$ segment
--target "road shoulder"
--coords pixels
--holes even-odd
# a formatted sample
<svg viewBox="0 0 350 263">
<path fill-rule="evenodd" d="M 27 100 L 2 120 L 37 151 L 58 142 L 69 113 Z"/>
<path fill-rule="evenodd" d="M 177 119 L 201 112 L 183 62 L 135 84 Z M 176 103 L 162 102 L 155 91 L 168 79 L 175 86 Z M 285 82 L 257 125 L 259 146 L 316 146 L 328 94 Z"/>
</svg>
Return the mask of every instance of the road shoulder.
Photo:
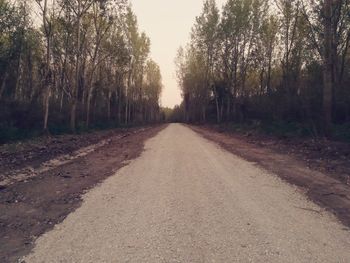
<svg viewBox="0 0 350 263">
<path fill-rule="evenodd" d="M 207 139 L 213 141 L 226 150 L 242 158 L 255 163 L 259 166 L 277 175 L 287 182 L 297 186 L 306 194 L 309 199 L 330 211 L 346 226 L 350 228 L 350 186 L 332 177 L 327 174 L 308 167 L 308 163 L 293 157 L 286 154 L 282 154 L 272 149 L 265 147 L 254 145 L 243 140 L 231 134 L 216 131 L 208 127 L 188 126 L 193 130 Z"/>
<path fill-rule="evenodd" d="M 108 177 L 113 175 L 130 161 L 138 157 L 143 151 L 145 141 L 154 136 L 167 125 L 145 128 L 131 131 L 126 131 L 122 134 L 118 133 L 114 136 L 110 137 L 107 143 L 80 157 L 76 158 L 71 161 L 58 166 L 43 170 L 34 177 L 29 177 L 25 179 L 11 184 L 0 190 L 0 262 L 17 262 L 17 260 L 28 253 L 32 249 L 34 241 L 44 233 L 50 230 L 57 224 L 63 221 L 67 216 L 78 208 L 82 202 L 81 196 L 90 189 L 94 187 Z"/>
</svg>

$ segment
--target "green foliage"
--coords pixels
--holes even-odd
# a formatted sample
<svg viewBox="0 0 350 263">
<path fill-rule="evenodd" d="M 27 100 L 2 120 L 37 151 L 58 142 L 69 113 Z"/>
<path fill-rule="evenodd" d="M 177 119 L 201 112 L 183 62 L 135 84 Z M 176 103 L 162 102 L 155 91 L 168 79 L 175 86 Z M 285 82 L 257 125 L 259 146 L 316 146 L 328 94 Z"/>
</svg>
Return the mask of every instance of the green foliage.
<svg viewBox="0 0 350 263">
<path fill-rule="evenodd" d="M 86 0 L 60 1 L 37 0 L 29 3 L 23 0 L 16 1 L 0 0 L 0 143 L 31 137 L 43 133 L 59 134 L 71 131 L 78 132 L 86 132 L 92 129 L 101 129 L 160 121 L 161 117 L 159 102 L 162 86 L 162 80 L 159 67 L 150 57 L 150 38 L 143 32 L 139 31 L 136 17 L 127 0 L 106 0 L 102 1 Z"/>
<path fill-rule="evenodd" d="M 350 21 L 349 17 L 350 5 L 348 1 L 324 1 L 278 0 L 274 1 L 252 0 L 227 0 L 219 17 L 214 1 L 205 1 L 201 15 L 197 18 L 192 31 L 192 36 L 186 48 L 180 48 L 175 61 L 177 72 L 178 82 L 182 90 L 183 102 L 176 110 L 185 122 L 228 122 L 245 123 L 250 120 L 258 119 L 262 123 L 258 130 L 282 136 L 290 136 L 294 134 L 300 136 L 311 134 L 317 136 L 321 134 L 329 135 L 328 131 L 329 121 L 346 126 L 350 119 L 350 75 L 349 71 L 350 61 Z M 347 131 L 334 127 L 334 137 L 344 137 Z M 325 12 L 326 4 L 331 5 L 331 14 L 327 18 Z M 325 29 L 329 28 L 329 20 L 333 28 L 327 35 Z"/>
</svg>

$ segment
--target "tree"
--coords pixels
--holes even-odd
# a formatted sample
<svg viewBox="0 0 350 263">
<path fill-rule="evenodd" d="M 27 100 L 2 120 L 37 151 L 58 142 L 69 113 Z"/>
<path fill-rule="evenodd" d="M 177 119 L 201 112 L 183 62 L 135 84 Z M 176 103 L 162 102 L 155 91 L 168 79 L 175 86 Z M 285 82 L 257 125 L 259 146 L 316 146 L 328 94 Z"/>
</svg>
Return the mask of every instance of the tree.
<svg viewBox="0 0 350 263">
<path fill-rule="evenodd" d="M 159 104 L 160 96 L 162 89 L 162 79 L 160 69 L 158 65 L 152 60 L 148 60 L 145 67 L 144 86 L 144 92 L 143 97 L 145 106 L 143 111 L 144 115 L 143 119 L 144 121 L 155 122 L 160 119 L 160 111 Z"/>
<path fill-rule="evenodd" d="M 0 45 L 0 132 L 5 140 L 24 135 L 24 131 L 37 132 L 39 123 L 46 132 L 76 131 L 80 127 L 104 126 L 108 127 L 128 123 L 141 123 L 160 120 L 159 94 L 162 87 L 159 66 L 149 60 L 150 40 L 146 34 L 138 30 L 137 20 L 126 0 L 77 0 L 73 1 L 61 0 L 36 0 L 34 9 L 22 0 L 13 2 L 0 0 Z M 40 25 L 37 19 L 38 15 L 41 20 Z M 36 23 L 32 23 L 34 14 Z"/>
<path fill-rule="evenodd" d="M 204 78 L 202 112 L 202 121 L 206 121 L 206 104 L 209 98 L 210 92 L 213 91 L 215 95 L 217 108 L 217 122 L 221 121 L 219 110 L 218 100 L 217 96 L 217 92 L 213 84 L 214 67 L 218 44 L 218 40 L 217 33 L 218 35 L 219 12 L 216 6 L 215 0 L 205 0 L 202 14 L 196 18 L 196 23 L 192 31 L 192 43 L 195 47 L 198 53 L 198 57 L 202 57 L 204 60 Z"/>
<path fill-rule="evenodd" d="M 311 42 L 313 48 L 322 61 L 323 75 L 323 119 L 324 133 L 330 137 L 331 128 L 333 121 L 333 111 L 340 101 L 341 105 L 348 104 L 343 102 L 347 98 L 347 94 L 344 88 L 344 72 L 349 63 L 346 63 L 350 40 L 350 19 L 349 15 L 350 9 L 350 5 L 349 1 L 335 1 L 322 0 L 310 3 L 303 3 L 303 13 L 308 23 Z M 333 97 L 335 95 L 339 96 Z"/>
<path fill-rule="evenodd" d="M 331 131 L 332 117 L 332 94 L 333 90 L 332 75 L 333 70 L 332 47 L 332 0 L 325 0 L 323 5 L 324 25 L 324 61 L 323 78 L 324 84 L 323 99 L 324 121 L 325 134 L 329 136 Z"/>
<path fill-rule="evenodd" d="M 52 79 L 51 58 L 51 48 L 53 31 L 52 24 L 52 19 L 54 19 L 54 11 L 55 6 L 51 6 L 52 13 L 48 9 L 48 0 L 40 1 L 42 0 L 36 0 L 36 2 L 40 8 L 41 12 L 42 12 L 43 30 L 46 42 L 46 56 L 43 86 L 45 90 L 43 98 L 44 112 L 43 130 L 46 132 L 48 131 L 48 126 L 49 108 L 51 92 Z"/>
<path fill-rule="evenodd" d="M 350 119 L 350 90 L 346 88 L 350 83 L 350 76 L 347 70 L 350 62 L 349 50 L 350 36 L 350 3 L 346 0 L 320 0 L 314 1 L 292 0 L 273 0 L 269 1 L 255 0 L 227 0 L 220 17 L 213 1 L 205 1 L 201 15 L 196 19 L 190 40 L 186 48 L 179 48 L 176 60 L 178 82 L 182 90 L 183 102 L 175 112 L 184 112 L 184 121 L 205 121 L 204 117 L 198 115 L 198 111 L 206 112 L 212 122 L 215 113 L 217 123 L 223 120 L 242 122 L 257 119 L 263 121 L 298 122 L 306 126 L 316 134 L 322 130 L 328 136 L 334 122 L 343 123 Z"/>
</svg>

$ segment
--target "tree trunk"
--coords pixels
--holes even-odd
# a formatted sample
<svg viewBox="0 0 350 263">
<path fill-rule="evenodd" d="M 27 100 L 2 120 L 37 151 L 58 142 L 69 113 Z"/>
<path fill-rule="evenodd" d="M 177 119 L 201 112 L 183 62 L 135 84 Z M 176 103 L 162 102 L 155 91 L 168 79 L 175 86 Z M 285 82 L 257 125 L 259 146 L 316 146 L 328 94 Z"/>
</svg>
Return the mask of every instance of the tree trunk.
<svg viewBox="0 0 350 263">
<path fill-rule="evenodd" d="M 217 123 L 220 123 L 221 122 L 220 113 L 219 101 L 217 91 L 215 86 L 214 88 L 214 92 L 216 107 L 217 119 Z"/>
<path fill-rule="evenodd" d="M 26 95 L 27 97 L 29 96 L 31 102 L 34 92 L 33 77 L 33 69 L 32 56 L 32 52 L 30 49 L 28 57 L 28 79 L 29 91 Z"/>
<path fill-rule="evenodd" d="M 267 89 L 267 94 L 270 95 L 271 95 L 271 80 L 272 64 L 272 51 L 269 52 L 268 65 L 267 79 L 266 83 Z"/>
<path fill-rule="evenodd" d="M 122 100 L 121 95 L 122 87 L 120 84 L 119 93 L 118 95 L 117 93 L 118 100 L 117 98 L 118 104 L 118 110 L 117 114 L 118 118 L 118 125 L 120 125 L 122 120 L 121 121 L 122 115 L 121 117 L 122 104 Z"/>
<path fill-rule="evenodd" d="M 128 114 L 129 104 L 128 106 L 129 102 L 127 97 L 126 97 L 125 112 L 125 123 L 127 126 L 128 122 Z"/>
<path fill-rule="evenodd" d="M 324 7 L 323 5 L 324 13 L 324 50 L 323 73 L 323 110 L 324 132 L 327 137 L 331 136 L 332 118 L 332 98 L 333 86 L 332 75 L 333 71 L 332 48 L 332 0 L 324 0 Z"/>
<path fill-rule="evenodd" d="M 90 90 L 89 91 L 86 104 L 86 127 L 88 128 L 90 124 L 90 112 L 91 104 L 92 94 Z"/>
<path fill-rule="evenodd" d="M 112 92 L 110 91 L 108 92 L 107 105 L 107 116 L 109 122 L 111 119 L 111 100 Z"/>
<path fill-rule="evenodd" d="M 22 74 L 22 42 L 20 45 L 20 52 L 18 60 L 16 75 L 15 88 L 15 100 L 20 100 L 21 96 L 20 85 Z"/>
<path fill-rule="evenodd" d="M 223 121 L 223 117 L 224 105 L 224 98 L 221 99 L 220 115 L 220 121 L 222 122 Z"/>
<path fill-rule="evenodd" d="M 76 131 L 76 114 L 77 102 L 74 98 L 71 105 L 70 122 L 71 131 L 74 132 Z"/>
<path fill-rule="evenodd" d="M 50 55 L 51 46 L 51 42 L 49 38 L 47 41 L 47 62 L 46 60 L 47 65 L 45 77 L 45 82 L 44 107 L 44 122 L 43 129 L 46 133 L 48 130 L 48 122 L 49 110 L 49 106 L 51 91 L 51 72 L 50 59 L 51 53 Z"/>
<path fill-rule="evenodd" d="M 46 68 L 44 86 L 45 84 L 44 101 L 44 113 L 43 128 L 44 132 L 48 132 L 48 122 L 49 110 L 49 106 L 51 91 L 51 38 L 51 26 L 48 24 L 46 14 L 47 16 L 47 4 L 48 6 L 47 0 L 45 0 L 44 4 L 43 17 L 43 22 L 45 31 L 46 43 Z"/>
<path fill-rule="evenodd" d="M 81 34 L 80 30 L 81 24 L 81 0 L 78 0 L 77 21 L 77 43 L 76 66 L 75 71 L 76 69 L 75 76 L 75 85 L 73 89 L 72 96 L 71 118 L 70 123 L 70 127 L 72 132 L 75 132 L 76 128 L 76 116 L 77 100 L 77 96 L 79 88 L 80 78 L 80 42 Z"/>
<path fill-rule="evenodd" d="M 2 96 L 5 90 L 6 86 L 6 82 L 8 77 L 8 75 L 7 71 L 4 75 L 1 85 L 0 90 L 0 101 L 2 98 Z"/>
<path fill-rule="evenodd" d="M 62 112 L 63 108 L 64 95 L 64 91 L 62 89 L 61 93 L 60 104 L 60 112 Z"/>
<path fill-rule="evenodd" d="M 231 101 L 230 96 L 231 95 L 227 96 L 227 104 L 226 117 L 226 121 L 230 121 L 231 113 Z"/>
<path fill-rule="evenodd" d="M 48 130 L 48 123 L 49 109 L 50 93 L 50 88 L 49 86 L 45 88 L 44 101 L 44 124 L 43 129 L 46 133 Z"/>
<path fill-rule="evenodd" d="M 204 124 L 206 121 L 206 108 L 207 107 L 203 106 L 202 111 L 202 120 Z"/>
</svg>

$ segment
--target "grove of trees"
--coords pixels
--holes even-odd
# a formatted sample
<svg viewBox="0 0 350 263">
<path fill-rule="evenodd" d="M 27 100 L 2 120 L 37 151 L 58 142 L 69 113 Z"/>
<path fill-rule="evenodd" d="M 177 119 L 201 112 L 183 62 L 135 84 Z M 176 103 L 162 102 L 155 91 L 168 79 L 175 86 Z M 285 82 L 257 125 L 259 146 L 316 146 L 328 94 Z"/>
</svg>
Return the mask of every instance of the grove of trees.
<svg viewBox="0 0 350 263">
<path fill-rule="evenodd" d="M 307 124 L 314 133 L 321 133 L 327 136 L 331 135 L 333 124 L 350 123 L 350 1 L 346 0 L 228 0 L 220 12 L 214 0 L 206 0 L 201 14 L 197 17 L 191 33 L 190 42 L 184 47 L 179 48 L 176 60 L 178 82 L 182 89 L 183 103 L 174 110 L 175 118 L 193 122 L 204 122 L 208 121 L 225 122 L 233 121 L 242 122 L 249 120 L 298 122 Z"/>
<path fill-rule="evenodd" d="M 44 132 L 49 133 L 70 130 L 74 132 L 80 129 L 98 126 L 119 125 L 160 121 L 159 99 L 162 88 L 162 81 L 159 66 L 149 58 L 150 48 L 150 41 L 146 34 L 139 31 L 136 17 L 127 0 L 12 0 L 0 0 L 0 142 L 33 132 Z"/>
</svg>

